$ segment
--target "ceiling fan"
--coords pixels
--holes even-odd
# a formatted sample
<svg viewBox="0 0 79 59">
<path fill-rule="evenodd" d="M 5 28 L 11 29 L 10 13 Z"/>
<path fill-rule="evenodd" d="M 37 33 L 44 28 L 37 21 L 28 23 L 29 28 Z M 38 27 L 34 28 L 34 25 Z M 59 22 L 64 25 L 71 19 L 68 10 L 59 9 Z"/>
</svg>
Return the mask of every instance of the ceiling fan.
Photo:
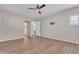
<svg viewBox="0 0 79 59">
<path fill-rule="evenodd" d="M 29 8 L 27 9 L 34 10 L 38 11 L 39 14 L 41 14 L 43 13 L 39 10 L 45 7 L 47 5 L 43 4 L 41 5 L 37 4 L 35 8 Z"/>
</svg>

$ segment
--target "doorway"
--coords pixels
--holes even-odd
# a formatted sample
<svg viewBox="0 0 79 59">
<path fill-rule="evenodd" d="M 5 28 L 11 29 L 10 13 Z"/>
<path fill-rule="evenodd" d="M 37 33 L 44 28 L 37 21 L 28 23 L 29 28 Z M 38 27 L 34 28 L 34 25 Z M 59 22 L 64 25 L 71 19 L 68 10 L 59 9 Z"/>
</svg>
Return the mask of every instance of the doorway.
<svg viewBox="0 0 79 59">
<path fill-rule="evenodd" d="M 40 36 L 40 21 L 24 21 L 24 34 L 26 37 L 39 36 Z"/>
<path fill-rule="evenodd" d="M 32 35 L 35 36 L 40 36 L 40 21 L 32 21 Z"/>
<path fill-rule="evenodd" d="M 29 21 L 24 21 L 24 35 L 27 37 L 31 37 L 31 22 Z"/>
</svg>

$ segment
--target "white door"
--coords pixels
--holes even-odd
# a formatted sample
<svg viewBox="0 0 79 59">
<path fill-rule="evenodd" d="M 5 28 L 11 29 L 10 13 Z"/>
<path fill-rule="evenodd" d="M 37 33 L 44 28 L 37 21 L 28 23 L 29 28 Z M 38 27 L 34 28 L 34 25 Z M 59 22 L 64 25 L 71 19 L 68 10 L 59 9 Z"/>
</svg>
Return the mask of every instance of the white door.
<svg viewBox="0 0 79 59">
<path fill-rule="evenodd" d="M 25 36 L 30 37 L 31 37 L 31 21 L 25 21 L 24 24 L 24 32 Z"/>
</svg>

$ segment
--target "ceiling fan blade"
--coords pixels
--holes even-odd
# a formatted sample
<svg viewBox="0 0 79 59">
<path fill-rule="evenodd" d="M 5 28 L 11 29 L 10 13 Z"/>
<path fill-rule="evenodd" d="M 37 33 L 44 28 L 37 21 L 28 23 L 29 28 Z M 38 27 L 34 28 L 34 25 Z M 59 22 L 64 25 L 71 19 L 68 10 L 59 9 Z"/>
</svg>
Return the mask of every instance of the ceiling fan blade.
<svg viewBox="0 0 79 59">
<path fill-rule="evenodd" d="M 40 9 L 46 6 L 44 3 L 43 5 L 39 7 Z"/>
<path fill-rule="evenodd" d="M 27 8 L 31 10 L 36 10 L 36 8 Z"/>
<path fill-rule="evenodd" d="M 38 11 L 39 14 L 41 14 L 41 11 Z"/>
</svg>

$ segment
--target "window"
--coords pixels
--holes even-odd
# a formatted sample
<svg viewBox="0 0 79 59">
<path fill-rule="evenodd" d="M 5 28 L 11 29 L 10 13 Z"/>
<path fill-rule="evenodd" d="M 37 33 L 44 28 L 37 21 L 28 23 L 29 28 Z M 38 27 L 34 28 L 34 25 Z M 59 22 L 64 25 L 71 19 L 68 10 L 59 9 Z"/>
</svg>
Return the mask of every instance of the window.
<svg viewBox="0 0 79 59">
<path fill-rule="evenodd" d="M 72 25 L 78 25 L 78 16 L 73 15 L 69 17 L 69 24 Z"/>
</svg>

